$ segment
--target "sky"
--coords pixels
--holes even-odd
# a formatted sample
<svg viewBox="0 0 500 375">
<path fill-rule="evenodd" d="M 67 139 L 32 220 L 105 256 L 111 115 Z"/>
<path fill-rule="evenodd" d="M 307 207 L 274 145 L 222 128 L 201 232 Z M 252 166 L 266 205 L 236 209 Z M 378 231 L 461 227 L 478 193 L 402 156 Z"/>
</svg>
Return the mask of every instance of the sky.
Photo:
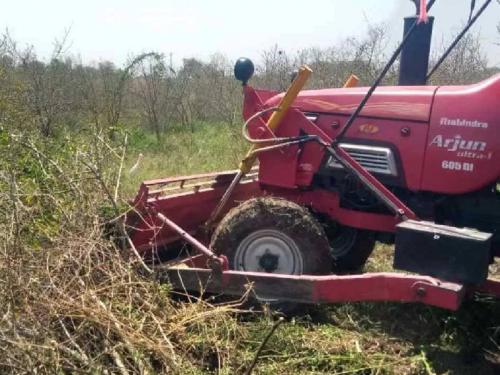
<svg viewBox="0 0 500 375">
<path fill-rule="evenodd" d="M 79 0 L 0 0 L 0 28 L 7 30 L 20 46 L 33 45 L 39 56 L 45 58 L 50 56 L 55 40 L 69 30 L 69 52 L 88 64 L 107 60 L 122 65 L 131 55 L 152 50 L 174 56 L 174 62 L 180 62 L 183 57 L 208 58 L 214 53 L 222 53 L 231 59 L 246 56 L 258 61 L 262 51 L 276 44 L 289 53 L 306 47 L 329 47 L 350 36 L 362 36 L 369 24 L 386 23 L 393 45 L 402 38 L 402 17 L 414 14 L 414 5 L 408 0 L 238 0 Z M 438 0 L 430 13 L 436 17 L 433 41 L 434 46 L 441 44 L 444 38 L 459 30 L 459 26 L 467 20 L 471 0 Z M 500 65 L 500 35 L 497 31 L 497 26 L 500 22 L 500 4 L 494 0 L 472 30 L 480 33 L 483 46 L 491 65 Z M 477 0 L 476 10 L 484 0 Z"/>
</svg>

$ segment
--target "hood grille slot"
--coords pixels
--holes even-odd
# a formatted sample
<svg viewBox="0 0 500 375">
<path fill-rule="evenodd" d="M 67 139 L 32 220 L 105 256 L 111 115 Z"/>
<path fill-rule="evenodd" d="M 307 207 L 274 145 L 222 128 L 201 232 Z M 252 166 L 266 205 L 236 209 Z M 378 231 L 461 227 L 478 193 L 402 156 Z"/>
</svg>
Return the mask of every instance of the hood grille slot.
<svg viewBox="0 0 500 375">
<path fill-rule="evenodd" d="M 397 169 L 394 154 L 390 148 L 366 145 L 362 145 L 346 143 L 340 143 L 339 146 L 349 153 L 349 155 L 370 172 L 384 175 L 397 176 Z M 332 157 L 330 157 L 327 163 L 328 167 L 340 169 L 344 168 Z"/>
</svg>

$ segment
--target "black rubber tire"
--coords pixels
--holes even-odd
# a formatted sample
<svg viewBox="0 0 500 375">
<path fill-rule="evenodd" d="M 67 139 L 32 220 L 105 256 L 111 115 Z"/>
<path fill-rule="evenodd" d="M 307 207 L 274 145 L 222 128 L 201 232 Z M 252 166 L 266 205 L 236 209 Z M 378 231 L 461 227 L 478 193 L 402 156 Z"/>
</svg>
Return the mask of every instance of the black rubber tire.
<svg viewBox="0 0 500 375">
<path fill-rule="evenodd" d="M 219 224 L 212 237 L 211 248 L 216 254 L 223 254 L 227 256 L 230 268 L 235 269 L 241 268 L 234 265 L 234 257 L 236 250 L 243 239 L 253 232 L 262 229 L 273 229 L 278 230 L 293 239 L 302 254 L 303 266 L 303 274 L 328 274 L 330 270 L 327 264 L 330 259 L 330 247 L 324 230 L 317 220 L 304 208 L 292 202 L 283 199 L 271 197 L 251 199 L 232 209 Z"/>
<path fill-rule="evenodd" d="M 279 231 L 293 240 L 299 249 L 302 261 L 302 274 L 320 275 L 331 273 L 331 266 L 330 247 L 324 229 L 308 210 L 292 202 L 282 199 L 271 197 L 251 199 L 232 209 L 219 224 L 212 237 L 210 248 L 217 254 L 223 254 L 227 256 L 230 269 L 244 270 L 246 266 L 235 264 L 235 254 L 240 243 L 252 233 L 259 230 L 270 229 Z M 280 310 L 290 312 L 292 305 L 279 303 Z"/>
<path fill-rule="evenodd" d="M 361 270 L 374 249 L 376 242 L 374 233 L 369 231 L 348 227 L 344 227 L 336 225 L 336 229 L 330 229 L 326 228 L 326 232 L 330 242 L 331 250 L 331 254 L 333 261 L 332 270 L 336 273 L 340 273 L 353 272 Z M 349 236 L 348 242 L 343 244 L 344 248 L 343 251 L 337 251 L 336 247 L 340 245 L 339 242 L 340 238 Z"/>
</svg>

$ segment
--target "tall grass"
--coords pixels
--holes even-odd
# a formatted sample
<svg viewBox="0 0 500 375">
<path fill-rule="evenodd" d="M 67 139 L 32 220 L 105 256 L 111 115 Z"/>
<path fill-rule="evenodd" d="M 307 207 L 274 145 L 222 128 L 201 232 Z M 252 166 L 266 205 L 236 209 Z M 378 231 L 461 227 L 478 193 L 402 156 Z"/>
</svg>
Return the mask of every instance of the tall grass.
<svg viewBox="0 0 500 375">
<path fill-rule="evenodd" d="M 215 172 L 230 169 L 236 169 L 248 146 L 242 138 L 240 125 L 230 125 L 226 123 L 218 123 L 196 122 L 190 126 L 176 125 L 171 126 L 163 135 L 159 143 L 153 133 L 135 128 L 130 133 L 125 173 L 136 163 L 139 154 L 143 153 L 143 157 L 136 171 L 132 174 L 124 173 L 124 194 L 134 194 L 141 181 L 149 179 L 206 172 Z"/>
</svg>

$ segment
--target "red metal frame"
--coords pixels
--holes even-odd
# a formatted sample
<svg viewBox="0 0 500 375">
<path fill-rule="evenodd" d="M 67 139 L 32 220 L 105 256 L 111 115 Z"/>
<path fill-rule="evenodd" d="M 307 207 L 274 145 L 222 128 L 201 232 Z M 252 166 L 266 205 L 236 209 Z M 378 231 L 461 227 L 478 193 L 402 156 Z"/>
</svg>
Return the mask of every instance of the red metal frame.
<svg viewBox="0 0 500 375">
<path fill-rule="evenodd" d="M 208 245 L 207 240 L 199 229 L 203 226 L 230 182 L 236 171 L 227 171 L 219 173 L 204 174 L 146 181 L 142 185 L 136 198 L 132 203 L 133 211 L 127 216 L 127 223 L 131 231 L 131 238 L 137 249 L 145 254 L 151 250 L 157 249 L 182 239 L 178 234 L 157 218 L 157 213 L 162 213 L 198 240 Z M 364 229 L 386 232 L 393 232 L 400 218 L 396 216 L 350 210 L 340 206 L 340 201 L 338 193 L 319 189 L 315 190 L 290 189 L 264 185 L 256 180 L 255 171 L 238 185 L 230 202 L 225 208 L 225 212 L 239 203 L 254 197 L 269 195 L 281 197 L 325 214 L 344 225 Z"/>
<path fill-rule="evenodd" d="M 145 254 L 182 239 L 177 233 L 166 225 L 157 217 L 157 213 L 162 213 L 188 233 L 195 236 L 199 241 L 206 242 L 199 230 L 206 221 L 234 175 L 234 170 L 225 172 L 204 174 L 182 177 L 150 180 L 143 183 L 136 198 L 131 204 L 133 209 L 127 216 L 127 224 L 130 230 L 132 242 L 139 251 Z M 226 211 L 240 202 L 264 194 L 256 180 L 255 172 L 251 172 L 237 187 L 234 193 L 233 200 L 227 205 Z"/>
<path fill-rule="evenodd" d="M 280 150 L 267 152 L 259 155 L 260 166 L 259 173 L 259 181 L 263 184 L 294 189 L 302 186 L 307 187 L 311 186 L 313 176 L 318 171 L 325 156 L 324 146 L 312 142 L 301 147 L 292 145 L 287 151 Z M 365 169 L 344 150 L 334 145 L 334 150 L 343 160 L 349 166 L 374 189 L 378 190 L 383 197 L 397 210 L 399 215 L 411 219 L 417 219 L 416 214 L 383 185 L 380 181 Z M 321 128 L 306 118 L 302 111 L 291 108 L 285 116 L 282 123 L 275 133 L 279 137 L 291 137 L 299 135 L 301 131 L 309 135 L 319 136 L 324 144 L 330 145 L 334 141 Z M 251 109 L 260 108 L 264 106 L 259 97 L 253 88 L 246 86 L 244 90 L 245 96 L 244 115 L 249 117 Z M 266 131 L 265 125 L 261 119 L 256 119 L 249 124 L 250 132 L 265 137 L 261 134 Z"/>
<path fill-rule="evenodd" d="M 476 292 L 485 293 L 500 298 L 500 280 L 488 280 L 481 285 L 470 286 L 444 281 L 433 277 L 398 273 L 372 273 L 353 275 L 328 275 L 324 276 L 310 275 L 289 275 L 255 272 L 232 271 L 224 267 L 214 268 L 212 263 L 214 254 L 202 244 L 196 243 L 195 247 L 201 254 L 191 256 L 172 266 L 162 265 L 157 272 L 160 280 L 166 280 L 179 292 L 188 294 L 197 293 L 211 293 L 237 297 L 248 295 L 253 299 L 274 300 L 310 304 L 373 301 L 384 301 L 420 303 L 456 311 L 464 299 Z M 220 260 L 220 264 L 228 264 L 224 256 Z"/>
<path fill-rule="evenodd" d="M 500 281 L 492 280 L 487 280 L 483 285 L 467 287 L 460 284 L 443 281 L 432 277 L 394 273 L 371 273 L 356 275 L 331 275 L 323 276 L 303 275 L 299 276 L 225 270 L 219 273 L 203 267 L 209 258 L 201 255 L 183 260 L 183 267 L 162 268 L 159 272 L 160 279 L 168 280 L 175 290 L 189 294 L 203 292 L 239 297 L 246 294 L 251 289 L 250 297 L 267 300 L 278 300 L 282 302 L 295 302 L 307 304 L 376 301 L 412 302 L 435 306 L 451 310 L 458 310 L 463 300 L 474 292 L 482 292 L 500 298 Z"/>
<path fill-rule="evenodd" d="M 284 301 L 316 304 L 323 303 L 366 301 L 385 301 L 416 302 L 453 310 L 458 309 L 463 299 L 475 292 L 481 292 L 500 297 L 500 281 L 488 280 L 482 285 L 468 287 L 430 277 L 397 273 L 372 273 L 357 275 L 329 275 L 325 276 L 305 275 L 298 276 L 235 271 L 227 270 L 227 260 L 221 258 L 218 263 L 223 267 L 214 267 L 213 256 L 205 241 L 198 241 L 188 233 L 194 234 L 200 239 L 197 229 L 207 219 L 235 172 L 227 172 L 147 181 L 141 187 L 141 192 L 133 203 L 142 215 L 136 214 L 135 222 L 138 227 L 133 233 L 133 241 L 143 252 L 151 248 L 151 241 L 156 241 L 155 245 L 159 246 L 183 239 L 195 244 L 195 248 L 203 254 L 184 259 L 182 268 L 161 266 L 158 276 L 168 279 L 175 289 L 182 292 L 195 293 L 202 291 L 212 293 L 223 293 L 230 296 L 243 296 L 251 284 L 252 288 L 251 295 L 256 298 L 277 299 Z M 305 191 L 301 190 L 261 186 L 251 174 L 235 191 L 233 205 L 252 197 L 269 194 L 279 196 L 309 207 L 337 219 L 343 224 L 359 228 L 392 231 L 400 219 L 395 216 L 352 211 L 340 207 L 338 194 L 323 190 Z M 158 212 L 170 216 L 158 220 Z"/>
</svg>

